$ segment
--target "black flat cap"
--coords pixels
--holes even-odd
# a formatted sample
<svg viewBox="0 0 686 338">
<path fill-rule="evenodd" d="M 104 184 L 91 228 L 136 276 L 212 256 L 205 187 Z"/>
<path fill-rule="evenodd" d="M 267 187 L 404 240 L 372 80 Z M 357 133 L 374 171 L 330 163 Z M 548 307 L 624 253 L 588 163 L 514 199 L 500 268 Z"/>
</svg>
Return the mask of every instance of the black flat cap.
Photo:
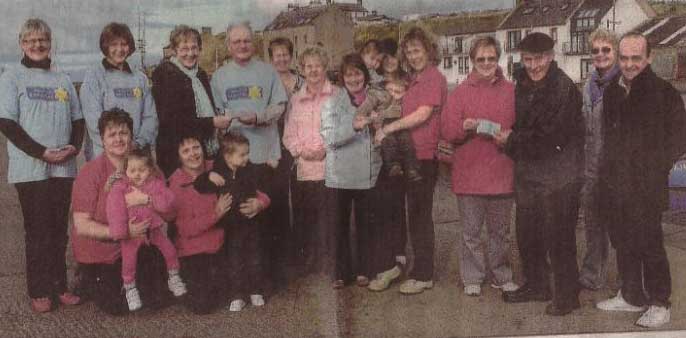
<svg viewBox="0 0 686 338">
<path fill-rule="evenodd" d="M 553 49 L 554 45 L 554 42 L 551 37 L 543 33 L 537 32 L 533 32 L 528 35 L 523 39 L 520 42 L 517 47 L 517 50 L 521 52 L 538 53 L 542 53 Z"/>
</svg>

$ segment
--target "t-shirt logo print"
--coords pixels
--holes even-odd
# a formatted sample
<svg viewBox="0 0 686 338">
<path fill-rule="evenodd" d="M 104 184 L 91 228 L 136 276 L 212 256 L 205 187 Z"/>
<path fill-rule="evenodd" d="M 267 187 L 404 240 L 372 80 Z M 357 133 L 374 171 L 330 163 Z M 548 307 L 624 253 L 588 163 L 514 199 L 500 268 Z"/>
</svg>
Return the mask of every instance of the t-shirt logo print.
<svg viewBox="0 0 686 338">
<path fill-rule="evenodd" d="M 63 103 L 69 100 L 69 94 L 65 89 L 60 87 L 61 88 L 57 88 L 54 93 L 55 97 L 59 102 Z"/>
<path fill-rule="evenodd" d="M 140 99 L 142 97 L 143 93 L 142 89 L 139 87 L 134 87 L 132 91 L 134 97 L 138 99 Z"/>
<path fill-rule="evenodd" d="M 263 88 L 259 86 L 241 86 L 235 87 L 227 88 L 225 93 L 227 101 L 231 101 L 245 99 L 257 100 L 262 98 L 263 94 Z"/>
<path fill-rule="evenodd" d="M 249 97 L 254 100 L 256 100 L 262 98 L 262 88 L 257 86 L 251 86 L 249 90 Z"/>
</svg>

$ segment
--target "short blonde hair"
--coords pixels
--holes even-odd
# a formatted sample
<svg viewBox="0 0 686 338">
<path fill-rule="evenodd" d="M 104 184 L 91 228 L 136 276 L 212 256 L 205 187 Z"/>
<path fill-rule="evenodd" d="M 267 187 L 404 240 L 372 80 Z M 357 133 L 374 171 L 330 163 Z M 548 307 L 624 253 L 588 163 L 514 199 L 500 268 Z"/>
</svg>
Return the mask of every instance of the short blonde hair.
<svg viewBox="0 0 686 338">
<path fill-rule="evenodd" d="M 328 65 L 329 59 L 327 52 L 319 46 L 309 46 L 301 53 L 299 57 L 298 62 L 301 68 L 304 68 L 305 57 L 309 57 L 314 56 L 318 57 L 324 69 L 328 69 Z"/>
<path fill-rule="evenodd" d="M 604 28 L 599 28 L 591 33 L 588 40 L 589 47 L 592 47 L 592 44 L 596 41 L 603 41 L 609 43 L 613 46 L 613 49 L 617 50 L 619 39 L 615 33 Z"/>
<path fill-rule="evenodd" d="M 477 53 L 480 48 L 490 47 L 488 46 L 495 48 L 496 56 L 499 60 L 501 54 L 501 50 L 499 42 L 493 37 L 488 35 L 483 36 L 477 36 L 472 40 L 469 52 L 470 59 L 474 61 Z"/>
<path fill-rule="evenodd" d="M 19 35 L 19 43 L 28 35 L 32 33 L 41 33 L 45 34 L 48 40 L 51 40 L 51 29 L 46 22 L 41 19 L 35 18 L 30 18 L 25 21 L 21 28 Z"/>
<path fill-rule="evenodd" d="M 186 25 L 182 24 L 175 27 L 173 31 L 170 34 L 170 39 L 169 41 L 171 50 L 175 50 L 178 46 L 178 45 L 187 40 L 194 39 L 198 46 L 198 48 L 202 49 L 202 39 L 200 34 L 197 30 Z"/>
</svg>

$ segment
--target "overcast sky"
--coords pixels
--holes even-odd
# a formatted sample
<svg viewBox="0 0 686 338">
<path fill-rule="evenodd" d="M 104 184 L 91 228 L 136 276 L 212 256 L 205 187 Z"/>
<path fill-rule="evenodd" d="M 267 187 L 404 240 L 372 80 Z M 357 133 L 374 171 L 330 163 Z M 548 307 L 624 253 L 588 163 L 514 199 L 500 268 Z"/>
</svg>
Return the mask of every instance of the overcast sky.
<svg viewBox="0 0 686 338">
<path fill-rule="evenodd" d="M 146 14 L 146 39 L 148 46 L 148 55 L 145 63 L 155 63 L 159 61 L 162 48 L 168 41 L 169 32 L 177 24 L 185 23 L 195 27 L 210 26 L 215 33 L 224 30 L 228 22 L 250 20 L 255 30 L 260 30 L 274 18 L 280 11 L 285 10 L 288 3 L 308 4 L 310 0 L 91 0 L 0 0 L 0 11 L 3 17 L 0 21 L 0 43 L 4 46 L 0 50 L 0 65 L 16 63 L 21 55 L 17 40 L 20 27 L 25 19 L 31 17 L 38 17 L 46 20 L 53 30 L 53 59 L 63 69 L 70 72 L 77 71 L 101 58 L 98 45 L 100 31 L 108 22 L 115 21 L 127 23 L 138 39 L 138 7 Z M 367 9 L 398 18 L 406 14 L 421 13 L 446 13 L 458 11 L 511 7 L 514 0 L 363 0 L 363 4 Z M 139 63 L 140 57 L 135 53 L 130 60 L 136 67 Z M 340 0 L 336 2 L 355 2 L 355 0 Z"/>
</svg>

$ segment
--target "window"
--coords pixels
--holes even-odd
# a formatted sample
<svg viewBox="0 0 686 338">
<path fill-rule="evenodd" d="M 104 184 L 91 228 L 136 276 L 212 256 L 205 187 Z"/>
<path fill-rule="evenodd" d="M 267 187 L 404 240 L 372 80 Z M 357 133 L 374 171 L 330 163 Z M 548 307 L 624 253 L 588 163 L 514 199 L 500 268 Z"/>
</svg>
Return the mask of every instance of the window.
<svg viewBox="0 0 686 338">
<path fill-rule="evenodd" d="M 469 57 L 465 56 L 463 57 L 458 57 L 458 73 L 461 74 L 465 74 L 469 73 Z"/>
<path fill-rule="evenodd" d="M 454 38 L 455 44 L 455 53 L 460 54 L 464 53 L 463 52 L 463 38 L 461 37 L 456 37 Z"/>
<path fill-rule="evenodd" d="M 506 51 L 511 51 L 515 49 L 521 40 L 522 39 L 520 30 L 515 30 L 517 31 L 508 31 L 507 34 L 507 40 Z"/>
<path fill-rule="evenodd" d="M 531 34 L 532 30 L 530 29 L 526 29 L 525 32 L 525 36 L 527 36 Z"/>
<path fill-rule="evenodd" d="M 446 69 L 451 69 L 453 64 L 452 57 L 449 56 L 444 58 L 444 63 L 443 68 Z"/>
<path fill-rule="evenodd" d="M 298 41 L 298 37 L 297 34 L 294 38 L 294 45 L 296 45 L 297 47 Z"/>
<path fill-rule="evenodd" d="M 307 44 L 308 43 L 307 39 L 307 35 L 305 34 L 303 37 L 304 43 Z"/>
<path fill-rule="evenodd" d="M 557 29 L 558 28 L 554 27 L 550 29 L 550 37 L 551 37 L 553 41 L 557 42 L 558 38 L 557 33 Z"/>
<path fill-rule="evenodd" d="M 571 45 L 570 52 L 573 54 L 589 54 L 588 38 L 591 33 L 587 31 L 585 32 L 571 32 Z"/>
<path fill-rule="evenodd" d="M 593 64 L 592 59 L 581 59 L 580 65 L 580 69 L 581 79 L 586 79 L 591 72 L 593 68 Z"/>
</svg>

